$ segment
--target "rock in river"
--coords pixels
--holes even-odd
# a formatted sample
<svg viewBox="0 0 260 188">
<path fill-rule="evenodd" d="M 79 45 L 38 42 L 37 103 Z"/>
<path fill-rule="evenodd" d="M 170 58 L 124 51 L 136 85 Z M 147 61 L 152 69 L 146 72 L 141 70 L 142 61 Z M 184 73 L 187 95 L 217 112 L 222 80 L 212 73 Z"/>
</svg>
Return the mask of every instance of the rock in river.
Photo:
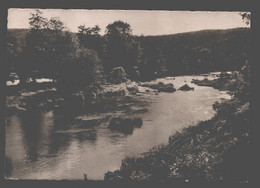
<svg viewBox="0 0 260 188">
<path fill-rule="evenodd" d="M 128 91 L 133 94 L 135 94 L 139 92 L 137 83 L 136 85 L 128 85 L 126 86 Z"/>
<path fill-rule="evenodd" d="M 141 85 L 144 87 L 149 87 L 153 89 L 157 89 L 159 93 L 160 92 L 174 92 L 177 90 L 173 87 L 175 86 L 171 83 L 164 84 L 163 82 L 158 82 L 160 83 L 145 83 Z"/>
<path fill-rule="evenodd" d="M 175 89 L 173 84 L 171 83 L 167 83 L 169 84 L 164 84 L 159 86 L 158 89 L 159 92 L 173 92 L 177 90 Z M 159 85 L 161 83 L 160 81 Z"/>
<path fill-rule="evenodd" d="M 179 88 L 179 90 L 184 91 L 194 90 L 194 87 L 190 87 L 190 86 L 186 84 L 184 85 L 183 86 Z"/>
<path fill-rule="evenodd" d="M 128 134 L 132 134 L 135 127 L 141 127 L 142 123 L 142 119 L 140 118 L 133 118 L 123 117 L 125 118 L 119 117 L 115 117 L 111 119 L 108 126 L 111 130 L 116 130 L 123 133 Z"/>
</svg>

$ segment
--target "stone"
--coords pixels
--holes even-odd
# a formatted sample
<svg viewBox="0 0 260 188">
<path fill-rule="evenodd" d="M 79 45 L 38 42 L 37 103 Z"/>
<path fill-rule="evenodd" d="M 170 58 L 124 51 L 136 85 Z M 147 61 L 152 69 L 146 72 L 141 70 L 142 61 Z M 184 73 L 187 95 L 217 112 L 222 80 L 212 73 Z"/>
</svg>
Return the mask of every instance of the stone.
<svg viewBox="0 0 260 188">
<path fill-rule="evenodd" d="M 186 84 L 184 85 L 183 86 L 179 88 L 179 90 L 184 91 L 194 90 L 194 87 L 190 87 L 190 86 Z"/>
<path fill-rule="evenodd" d="M 155 89 L 159 92 L 174 92 L 177 90 L 173 87 L 175 86 L 171 83 L 165 84 L 162 82 L 158 82 L 160 83 L 146 83 L 141 86 L 145 87 L 149 87 L 153 89 Z"/>
<path fill-rule="evenodd" d="M 175 89 L 173 84 L 171 83 L 167 83 L 169 84 L 165 84 L 159 87 L 158 90 L 160 92 L 173 92 L 177 90 Z"/>
<path fill-rule="evenodd" d="M 139 92 L 138 87 L 137 85 L 129 85 L 128 87 L 127 85 L 127 90 L 132 94 L 137 94 L 135 93 Z"/>
<path fill-rule="evenodd" d="M 109 81 L 114 84 L 119 84 L 127 81 L 127 75 L 124 69 L 122 68 L 124 67 L 116 67 L 114 68 L 113 68 L 109 75 Z"/>
<path fill-rule="evenodd" d="M 128 134 L 132 134 L 135 127 L 141 127 L 142 123 L 143 123 L 141 118 L 130 118 L 126 117 L 126 118 L 119 117 L 115 117 L 111 119 L 108 126 L 111 130 L 116 130 L 123 133 Z"/>
</svg>

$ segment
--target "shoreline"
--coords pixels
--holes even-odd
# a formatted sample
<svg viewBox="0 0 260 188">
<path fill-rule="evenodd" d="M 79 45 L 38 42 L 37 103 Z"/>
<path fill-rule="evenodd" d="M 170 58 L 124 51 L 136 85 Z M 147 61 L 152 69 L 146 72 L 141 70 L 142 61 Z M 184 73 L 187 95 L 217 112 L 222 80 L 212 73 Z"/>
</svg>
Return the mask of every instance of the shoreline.
<svg viewBox="0 0 260 188">
<path fill-rule="evenodd" d="M 210 72 L 206 74 L 192 75 L 175 76 L 162 78 L 158 78 L 153 80 L 142 82 L 137 82 L 129 80 L 120 84 L 111 84 L 107 83 L 99 86 L 100 87 L 94 87 L 88 91 L 80 91 L 70 94 L 69 98 L 65 99 L 63 95 L 56 88 L 56 84 L 53 82 L 44 82 L 35 84 L 29 83 L 23 87 L 19 85 L 14 85 L 6 86 L 6 108 L 7 116 L 9 116 L 32 108 L 36 108 L 44 110 L 53 109 L 63 107 L 65 102 L 70 101 L 70 103 L 77 103 L 77 111 L 82 109 L 80 108 L 86 104 L 90 104 L 111 98 L 120 97 L 133 97 L 137 94 L 145 91 L 138 91 L 141 90 L 147 90 L 144 92 L 174 92 L 179 88 L 175 88 L 175 86 L 168 84 L 167 80 L 162 87 L 158 85 L 163 79 L 168 78 L 174 79 L 179 77 L 188 76 L 194 77 L 199 76 L 206 77 L 210 75 L 219 75 L 221 72 Z M 187 88 L 188 90 L 193 88 Z M 142 88 L 138 87 L 141 86 Z"/>
</svg>

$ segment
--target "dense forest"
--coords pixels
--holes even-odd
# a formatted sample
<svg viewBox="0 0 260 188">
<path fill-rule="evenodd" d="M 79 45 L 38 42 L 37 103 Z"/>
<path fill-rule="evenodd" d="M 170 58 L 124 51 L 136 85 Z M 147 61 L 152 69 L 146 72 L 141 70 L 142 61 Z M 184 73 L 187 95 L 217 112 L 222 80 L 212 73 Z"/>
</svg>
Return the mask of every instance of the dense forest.
<svg viewBox="0 0 260 188">
<path fill-rule="evenodd" d="M 238 70 L 248 57 L 250 48 L 250 30 L 247 28 L 236 28 L 238 29 L 218 30 L 205 30 L 201 31 L 177 34 L 173 35 L 157 36 L 138 37 L 138 39 L 141 43 L 144 50 L 144 59 L 145 57 L 143 68 L 145 72 L 148 67 L 153 67 L 153 69 L 164 76 L 166 75 L 164 74 L 173 75 L 194 74 L 203 73 L 211 71 L 217 71 Z M 160 64 L 156 64 L 155 58 L 162 63 Z"/>
</svg>

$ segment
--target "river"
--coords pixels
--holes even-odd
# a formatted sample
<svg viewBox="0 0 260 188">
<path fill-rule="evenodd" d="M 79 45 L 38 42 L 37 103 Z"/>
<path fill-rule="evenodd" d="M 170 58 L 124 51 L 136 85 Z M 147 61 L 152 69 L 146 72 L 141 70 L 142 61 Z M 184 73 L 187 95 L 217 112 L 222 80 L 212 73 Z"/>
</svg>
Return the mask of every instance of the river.
<svg viewBox="0 0 260 188">
<path fill-rule="evenodd" d="M 39 111 L 35 110 L 20 114 L 16 114 L 11 116 L 6 119 L 6 156 L 10 159 L 12 166 L 12 171 L 11 178 L 24 179 L 53 179 L 57 180 L 66 179 L 78 179 L 82 180 L 85 173 L 90 180 L 102 180 L 106 171 L 113 171 L 119 169 L 122 161 L 125 157 L 135 156 L 161 144 L 166 144 L 170 135 L 184 127 L 194 125 L 200 121 L 207 120 L 214 116 L 215 113 L 211 106 L 216 102 L 231 97 L 225 92 L 214 89 L 210 87 L 203 87 L 190 83 L 193 78 L 203 79 L 205 77 L 212 79 L 216 77 L 216 74 L 209 75 L 169 77 L 156 80 L 159 81 L 173 83 L 176 89 L 186 83 L 194 88 L 194 91 L 177 91 L 173 93 L 159 93 L 158 95 L 153 92 L 143 92 L 139 93 L 132 99 L 119 99 L 113 105 L 114 110 L 110 111 L 109 105 L 101 106 L 102 112 L 90 114 L 85 114 L 69 119 L 65 115 L 54 110 L 48 111 Z M 107 128 L 109 117 L 116 115 L 120 115 L 137 116 L 142 118 L 144 124 L 139 128 L 135 128 L 132 134 L 124 134 Z M 102 120 L 94 125 L 88 124 L 89 120 Z"/>
</svg>

